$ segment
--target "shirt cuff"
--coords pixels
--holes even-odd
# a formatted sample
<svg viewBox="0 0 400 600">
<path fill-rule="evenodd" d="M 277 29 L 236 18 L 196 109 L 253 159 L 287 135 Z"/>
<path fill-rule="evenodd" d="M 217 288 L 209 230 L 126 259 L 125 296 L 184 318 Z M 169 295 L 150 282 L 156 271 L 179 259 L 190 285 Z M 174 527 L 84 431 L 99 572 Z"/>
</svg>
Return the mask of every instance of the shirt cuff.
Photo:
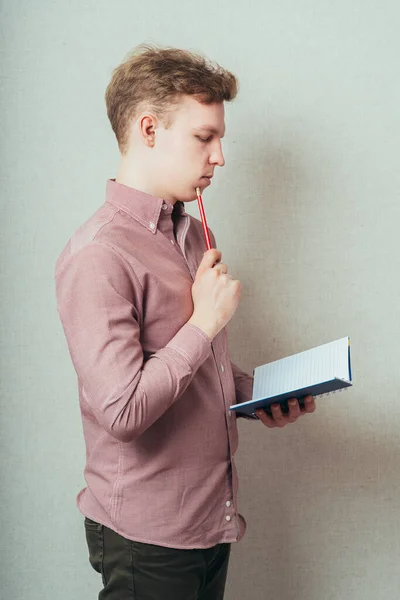
<svg viewBox="0 0 400 600">
<path fill-rule="evenodd" d="M 171 341 L 167 344 L 165 348 L 172 349 L 178 353 L 187 361 L 189 367 L 195 371 L 200 367 L 211 354 L 211 340 L 203 331 L 194 325 L 187 323 L 180 329 Z"/>
</svg>

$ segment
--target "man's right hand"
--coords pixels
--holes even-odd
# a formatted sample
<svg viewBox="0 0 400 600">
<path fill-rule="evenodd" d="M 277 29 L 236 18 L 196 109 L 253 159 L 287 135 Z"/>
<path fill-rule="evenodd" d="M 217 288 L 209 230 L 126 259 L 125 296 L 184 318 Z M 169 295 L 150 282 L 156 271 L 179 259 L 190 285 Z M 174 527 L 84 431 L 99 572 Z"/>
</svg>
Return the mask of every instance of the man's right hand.
<svg viewBox="0 0 400 600">
<path fill-rule="evenodd" d="M 212 339 L 217 335 L 230 320 L 235 312 L 239 303 L 241 292 L 241 286 L 240 281 L 232 279 L 225 264 L 219 262 L 222 255 L 219 250 L 213 249 L 206 251 L 197 271 L 194 283 L 192 287 L 192 295 L 194 306 L 194 312 L 188 322 L 198 327 Z"/>
</svg>

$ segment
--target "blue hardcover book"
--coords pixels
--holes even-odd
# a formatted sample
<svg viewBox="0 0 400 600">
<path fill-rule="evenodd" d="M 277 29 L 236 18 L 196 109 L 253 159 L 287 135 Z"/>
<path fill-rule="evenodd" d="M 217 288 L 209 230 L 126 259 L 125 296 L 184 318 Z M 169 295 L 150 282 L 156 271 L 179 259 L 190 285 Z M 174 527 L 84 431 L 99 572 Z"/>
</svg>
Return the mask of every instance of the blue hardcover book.
<svg viewBox="0 0 400 600">
<path fill-rule="evenodd" d="M 287 401 L 292 398 L 298 398 L 302 406 L 304 397 L 308 395 L 317 396 L 337 391 L 352 385 L 352 378 L 350 354 L 350 337 L 345 337 L 340 339 L 255 368 L 252 400 L 231 406 L 230 410 L 251 416 L 255 416 L 256 409 L 263 408 L 270 414 L 270 405 L 276 403 L 280 403 L 284 412 L 288 412 Z"/>
</svg>

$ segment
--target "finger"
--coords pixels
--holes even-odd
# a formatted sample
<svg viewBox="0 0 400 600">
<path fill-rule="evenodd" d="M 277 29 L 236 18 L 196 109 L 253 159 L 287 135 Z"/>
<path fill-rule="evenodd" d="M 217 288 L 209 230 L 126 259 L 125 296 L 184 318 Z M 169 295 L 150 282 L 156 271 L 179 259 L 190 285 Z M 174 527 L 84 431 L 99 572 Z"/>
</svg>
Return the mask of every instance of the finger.
<svg viewBox="0 0 400 600">
<path fill-rule="evenodd" d="M 304 401 L 304 412 L 307 413 L 312 413 L 315 411 L 316 407 L 315 400 L 313 396 L 310 395 L 306 397 Z"/>
<path fill-rule="evenodd" d="M 232 279 L 232 277 L 230 275 L 223 273 L 220 276 L 220 280 L 223 285 L 225 285 L 229 283 Z"/>
<path fill-rule="evenodd" d="M 292 423 L 296 421 L 299 417 L 301 414 L 300 407 L 297 399 L 293 398 L 288 401 L 289 412 L 288 417 L 288 421 Z"/>
<path fill-rule="evenodd" d="M 212 268 L 215 264 L 221 260 L 222 255 L 221 251 L 220 251 L 216 249 L 210 249 L 205 252 L 198 269 L 202 271 L 209 268 Z"/>
<path fill-rule="evenodd" d="M 218 271 L 222 274 L 226 274 L 228 273 L 228 269 L 227 265 L 222 263 L 218 263 L 212 268 L 217 271 Z"/>
<path fill-rule="evenodd" d="M 286 425 L 287 422 L 282 412 L 281 406 L 280 405 L 275 403 L 271 405 L 271 408 L 272 416 L 274 420 L 278 427 L 282 427 Z"/>
<path fill-rule="evenodd" d="M 256 414 L 260 420 L 261 420 L 264 425 L 270 428 L 276 428 L 277 426 L 273 418 L 268 415 L 264 410 L 260 409 L 256 411 Z"/>
</svg>

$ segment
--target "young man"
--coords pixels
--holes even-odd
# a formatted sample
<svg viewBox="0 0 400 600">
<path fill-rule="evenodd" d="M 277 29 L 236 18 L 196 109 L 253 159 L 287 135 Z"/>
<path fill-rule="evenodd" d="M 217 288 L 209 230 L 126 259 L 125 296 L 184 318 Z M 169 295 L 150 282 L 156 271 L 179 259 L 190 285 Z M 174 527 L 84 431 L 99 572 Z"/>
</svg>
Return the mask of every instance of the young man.
<svg viewBox="0 0 400 600">
<path fill-rule="evenodd" d="M 225 165 L 221 144 L 225 131 L 223 102 L 233 100 L 238 90 L 234 75 L 199 56 L 180 50 L 143 46 L 115 70 L 106 93 L 108 115 L 122 153 L 117 178 L 107 182 L 105 203 L 73 236 L 57 261 L 56 278 L 58 308 L 77 375 L 87 457 L 85 472 L 86 486 L 78 496 L 78 506 L 84 517 L 91 566 L 102 575 L 104 589 L 99 593 L 100 600 L 219 600 L 223 598 L 231 542 L 241 540 L 246 527 L 237 505 L 237 475 L 233 459 L 238 443 L 236 415 L 228 410 L 231 404 L 251 399 L 252 379 L 229 361 L 226 327 L 239 303 L 241 283 L 228 275 L 228 268 L 221 260 L 221 252 L 215 249 L 206 252 L 201 223 L 184 212 L 184 203 L 196 200 L 196 189 L 210 186 L 216 167 Z M 296 420 L 302 412 L 294 399 L 287 416 L 275 405 L 272 419 L 262 410 L 258 418 L 268 427 L 283 426 Z M 304 412 L 312 412 L 316 406 L 310 396 Z"/>
</svg>

